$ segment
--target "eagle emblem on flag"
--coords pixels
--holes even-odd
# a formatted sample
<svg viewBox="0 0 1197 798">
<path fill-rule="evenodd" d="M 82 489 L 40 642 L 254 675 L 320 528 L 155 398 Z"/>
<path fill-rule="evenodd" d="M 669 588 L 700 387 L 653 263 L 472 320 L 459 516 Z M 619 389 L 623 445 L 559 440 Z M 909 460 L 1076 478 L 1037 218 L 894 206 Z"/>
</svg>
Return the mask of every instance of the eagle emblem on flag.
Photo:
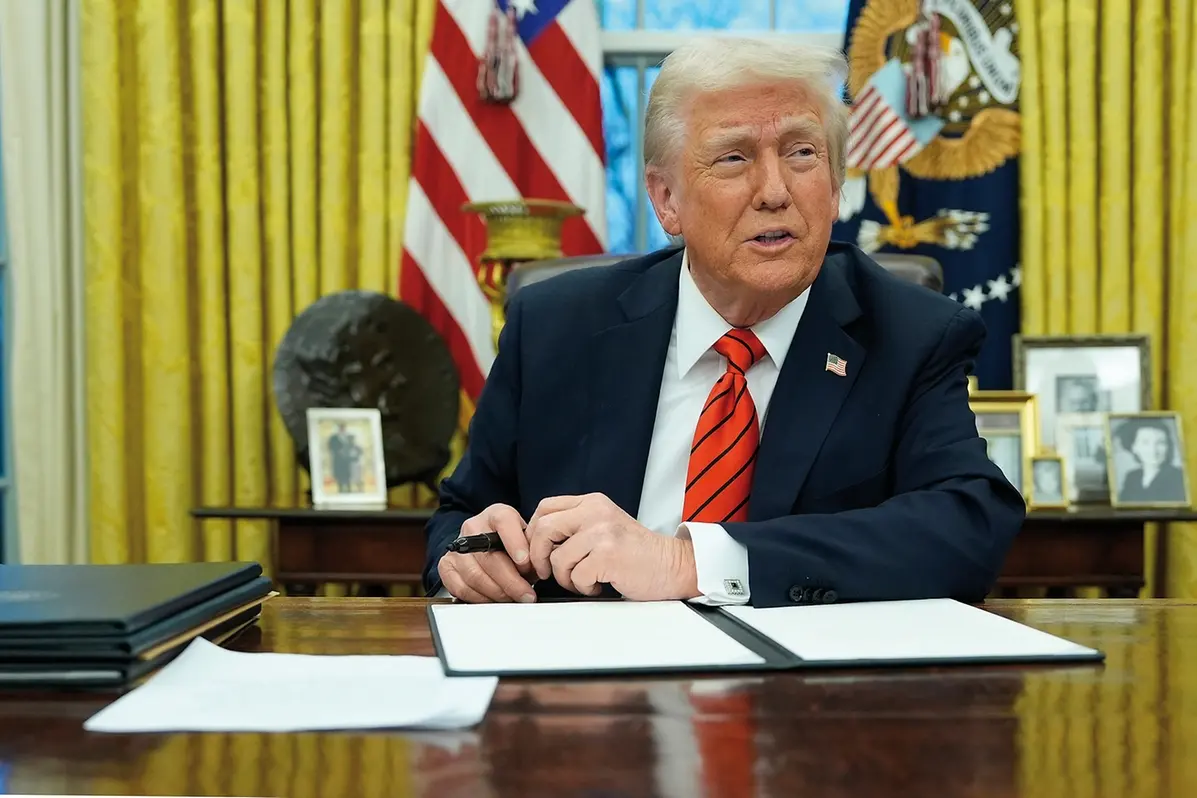
<svg viewBox="0 0 1197 798">
<path fill-rule="evenodd" d="M 1017 100 L 1020 83 L 1020 64 L 1012 2 L 1003 0 L 868 0 L 857 17 L 848 48 L 852 105 L 847 161 L 848 175 L 839 217 L 848 222 L 861 211 L 866 190 L 889 224 L 862 223 L 857 243 L 868 252 L 889 245 L 907 250 L 924 243 L 955 249 L 970 249 L 988 228 L 986 215 L 950 208 L 920 222 L 899 208 L 901 172 L 926 180 L 962 180 L 987 174 L 1018 154 L 1021 142 Z"/>
</svg>

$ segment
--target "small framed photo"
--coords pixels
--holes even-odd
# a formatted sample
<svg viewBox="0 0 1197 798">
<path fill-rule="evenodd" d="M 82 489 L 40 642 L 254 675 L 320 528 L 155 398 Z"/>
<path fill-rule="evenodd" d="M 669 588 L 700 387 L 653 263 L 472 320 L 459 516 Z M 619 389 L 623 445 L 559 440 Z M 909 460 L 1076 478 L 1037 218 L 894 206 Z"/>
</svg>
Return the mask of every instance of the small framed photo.
<svg viewBox="0 0 1197 798">
<path fill-rule="evenodd" d="M 1066 473 L 1063 458 L 1058 455 L 1037 455 L 1030 458 L 1031 484 L 1029 495 L 1027 496 L 1029 508 L 1067 508 L 1069 504 Z"/>
<path fill-rule="evenodd" d="M 1176 412 L 1158 411 L 1131 414 L 1113 413 L 1108 415 L 1107 442 L 1111 504 L 1116 507 L 1189 507 L 1191 502 L 1180 417 Z"/>
<path fill-rule="evenodd" d="M 1038 450 L 1036 400 L 1035 394 L 1017 391 L 974 391 L 970 396 L 970 406 L 976 417 L 978 434 L 985 440 L 989 457 L 1002 471 L 1006 478 L 1026 497 L 1030 492 L 1029 460 Z"/>
<path fill-rule="evenodd" d="M 1055 452 L 1064 458 L 1069 501 L 1076 504 L 1108 504 L 1110 500 L 1107 460 L 1107 441 L 1106 430 L 1108 414 L 1100 412 L 1085 413 L 1064 413 L 1058 415 L 1055 427 Z"/>
<path fill-rule="evenodd" d="M 1054 336 L 1024 336 L 1016 334 L 1012 339 L 1014 388 L 1036 394 L 1039 398 L 1040 436 L 1044 448 L 1061 450 L 1056 437 L 1059 416 L 1066 413 L 1083 414 L 1099 412 L 1138 413 L 1150 409 L 1152 401 L 1151 370 L 1149 339 L 1147 335 L 1101 335 L 1082 337 Z"/>
<path fill-rule="evenodd" d="M 313 506 L 318 507 L 386 507 L 387 492 L 380 411 L 376 408 L 309 408 L 307 412 L 309 461 Z"/>
</svg>

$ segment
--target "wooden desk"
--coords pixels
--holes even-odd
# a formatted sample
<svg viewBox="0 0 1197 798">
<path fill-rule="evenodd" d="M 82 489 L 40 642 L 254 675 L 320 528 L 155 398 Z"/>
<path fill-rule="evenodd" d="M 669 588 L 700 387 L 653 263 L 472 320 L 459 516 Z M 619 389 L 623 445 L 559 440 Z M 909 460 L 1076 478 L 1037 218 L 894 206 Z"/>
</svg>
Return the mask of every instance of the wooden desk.
<svg viewBox="0 0 1197 798">
<path fill-rule="evenodd" d="M 1197 709 L 1197 603 L 1106 601 L 994 601 L 990 609 L 1107 652 L 1105 665 L 970 667 L 881 671 L 833 671 L 741 678 L 503 681 L 481 727 L 458 733 L 189 734 L 107 735 L 84 733 L 81 723 L 106 703 L 101 697 L 0 695 L 0 793 L 262 796 L 405 796 L 468 797 L 834 795 L 1060 798 L 1064 796 L 1170 797 L 1197 795 Z M 261 623 L 232 644 L 242 650 L 317 653 L 432 654 L 423 601 L 398 599 L 282 599 L 267 604 Z"/>
<path fill-rule="evenodd" d="M 420 576 L 426 559 L 423 530 L 431 511 L 422 510 L 361 511 L 253 508 L 199 508 L 192 511 L 196 518 L 263 519 L 271 521 L 276 580 L 292 595 L 313 595 L 318 585 L 329 582 L 364 582 L 382 585 L 407 585 L 421 596 Z M 1010 551 L 997 588 L 1044 587 L 1062 589 L 1094 587 L 1106 589 L 1112 597 L 1135 598 L 1145 583 L 1144 525 L 1151 522 L 1197 521 L 1197 512 L 1166 510 L 1138 511 L 1097 507 L 1071 510 L 1040 510 L 1029 513 L 1023 530 Z"/>
</svg>

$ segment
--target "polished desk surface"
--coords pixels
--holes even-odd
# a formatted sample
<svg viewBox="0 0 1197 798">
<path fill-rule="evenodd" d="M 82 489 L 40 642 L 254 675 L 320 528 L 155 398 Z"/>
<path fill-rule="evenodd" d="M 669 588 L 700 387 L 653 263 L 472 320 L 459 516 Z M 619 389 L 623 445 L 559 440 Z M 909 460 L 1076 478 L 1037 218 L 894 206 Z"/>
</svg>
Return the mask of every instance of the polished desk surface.
<svg viewBox="0 0 1197 798">
<path fill-rule="evenodd" d="M 487 717 L 478 729 L 452 733 L 189 734 L 103 735 L 83 732 L 81 723 L 105 703 L 104 697 L 0 694 L 0 793 L 261 796 L 524 796 L 663 796 L 727 798 L 742 796 L 1077 796 L 1197 796 L 1197 604 L 1163 601 L 991 601 L 989 609 L 1107 652 L 1104 665 L 969 667 L 880 671 L 830 671 L 740 678 L 516 680 L 502 681 Z M 423 599 L 285 599 L 267 604 L 261 623 L 231 645 L 239 649 L 307 653 L 433 654 Z"/>
</svg>

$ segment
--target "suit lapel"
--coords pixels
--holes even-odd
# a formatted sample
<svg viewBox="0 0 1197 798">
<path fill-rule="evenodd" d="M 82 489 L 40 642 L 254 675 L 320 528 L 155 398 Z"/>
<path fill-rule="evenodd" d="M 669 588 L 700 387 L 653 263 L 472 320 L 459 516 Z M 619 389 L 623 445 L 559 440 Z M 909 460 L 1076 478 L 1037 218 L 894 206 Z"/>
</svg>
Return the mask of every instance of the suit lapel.
<svg viewBox="0 0 1197 798">
<path fill-rule="evenodd" d="M 866 352 L 843 328 L 861 315 L 860 308 L 844 276 L 841 258 L 832 256 L 828 258 L 811 289 L 810 297 L 781 370 L 770 402 L 758 457 L 749 509 L 750 520 L 764 520 L 789 514 L 822 444 L 864 364 Z M 834 355 L 846 362 L 845 377 L 827 370 L 828 355 Z"/>
<path fill-rule="evenodd" d="M 637 517 L 646 465 L 655 421 L 663 371 L 676 314 L 678 281 L 682 256 L 680 252 L 649 269 L 624 292 L 619 301 L 624 320 L 596 334 L 591 343 L 592 381 L 590 395 L 590 454 L 585 483 L 588 489 L 603 493 L 632 517 Z"/>
</svg>

